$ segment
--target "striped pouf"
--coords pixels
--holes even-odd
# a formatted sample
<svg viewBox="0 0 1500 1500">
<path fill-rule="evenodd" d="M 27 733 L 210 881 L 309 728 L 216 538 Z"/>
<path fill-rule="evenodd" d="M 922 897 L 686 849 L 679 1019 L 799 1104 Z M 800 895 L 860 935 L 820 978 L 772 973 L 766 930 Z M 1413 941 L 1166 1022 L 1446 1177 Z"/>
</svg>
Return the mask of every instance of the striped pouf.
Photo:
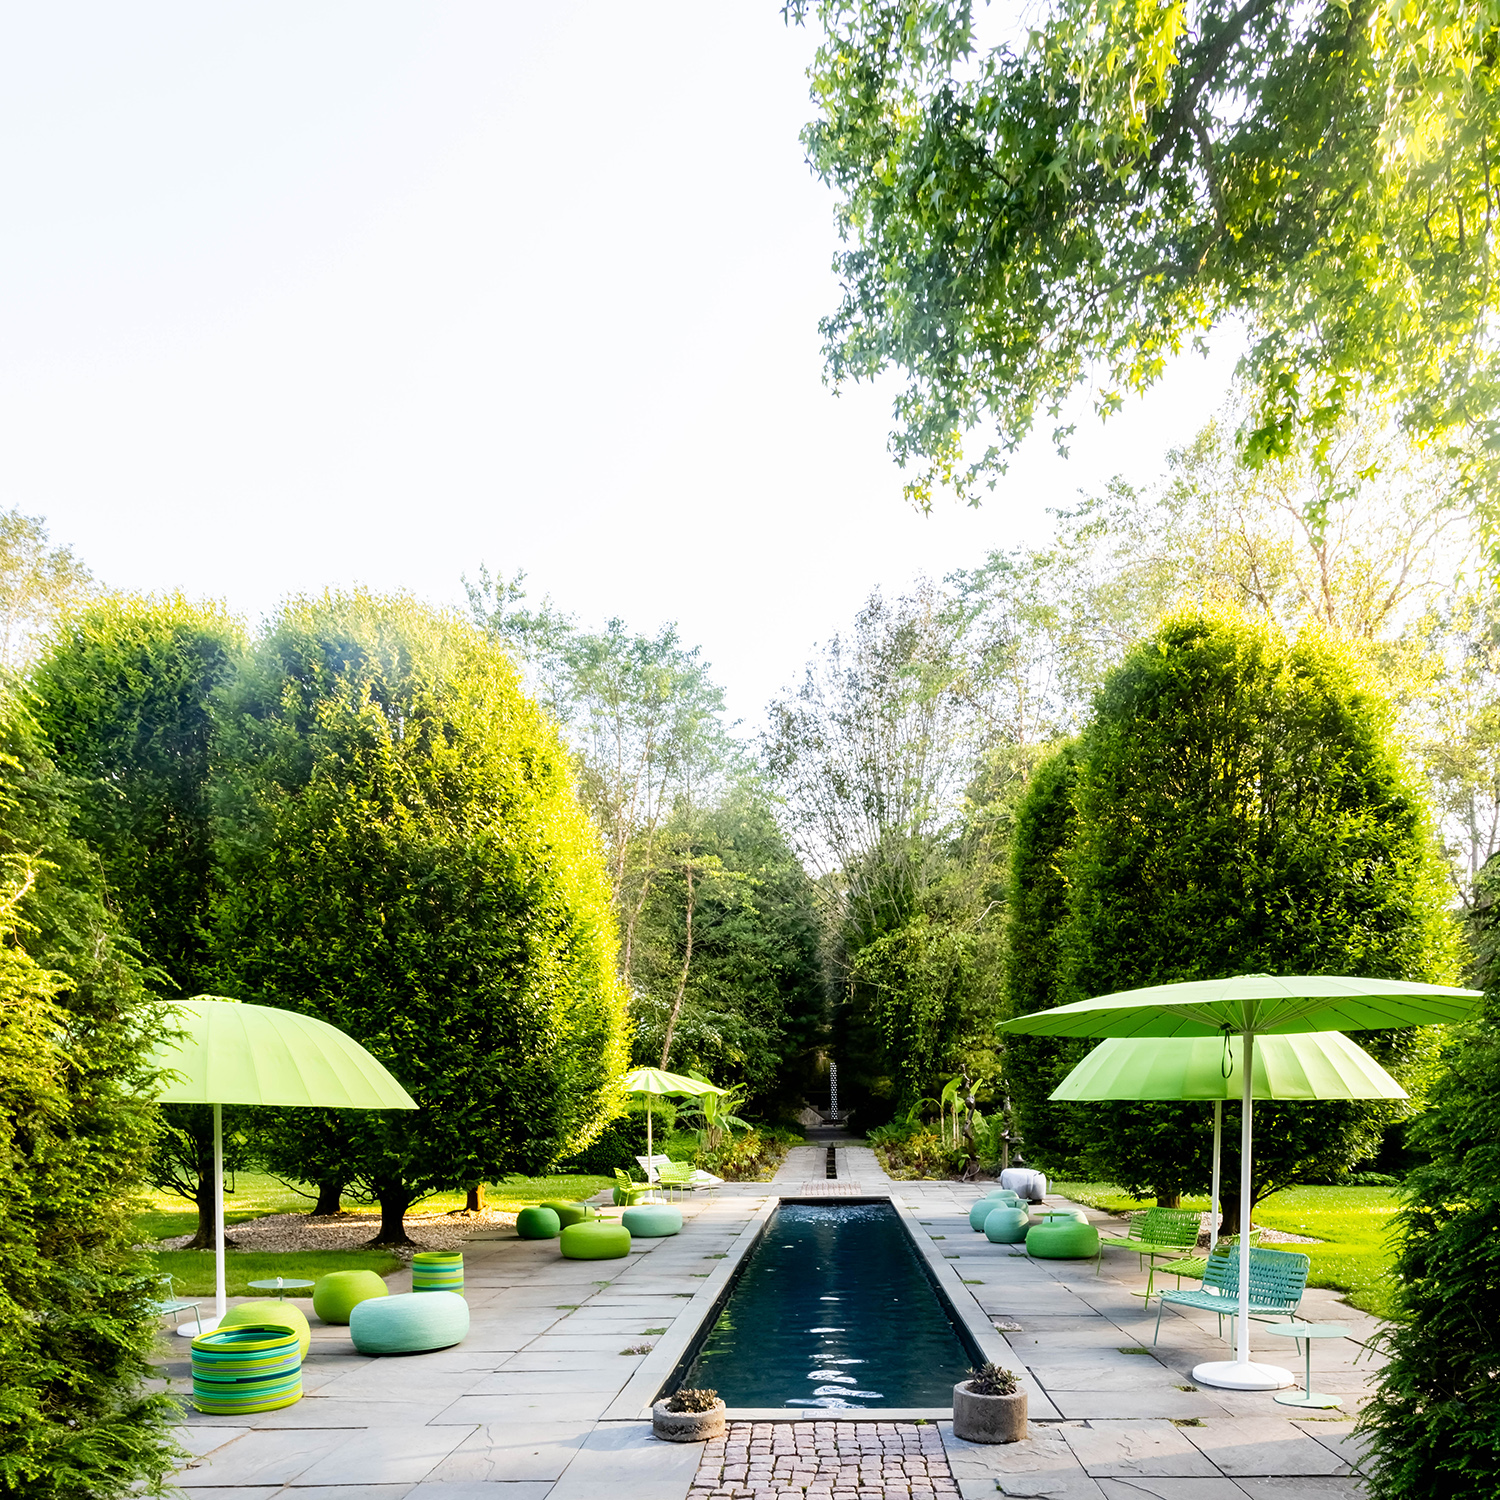
<svg viewBox="0 0 1500 1500">
<path fill-rule="evenodd" d="M 238 1414 L 266 1411 L 295 1404 L 302 1396 L 300 1339 L 295 1331 L 267 1326 L 243 1326 L 218 1330 L 195 1338 L 191 1345 L 192 1403 L 201 1413 Z"/>
<path fill-rule="evenodd" d="M 414 1254 L 412 1264 L 412 1292 L 448 1291 L 462 1295 L 464 1283 L 463 1254 L 457 1251 L 425 1251 Z"/>
</svg>

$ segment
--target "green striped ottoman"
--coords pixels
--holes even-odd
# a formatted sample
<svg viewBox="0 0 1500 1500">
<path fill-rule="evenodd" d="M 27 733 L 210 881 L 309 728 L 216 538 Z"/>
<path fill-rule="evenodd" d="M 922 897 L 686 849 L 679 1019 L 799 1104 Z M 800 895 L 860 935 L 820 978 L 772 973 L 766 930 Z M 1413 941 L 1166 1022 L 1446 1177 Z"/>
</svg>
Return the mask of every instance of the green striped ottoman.
<svg viewBox="0 0 1500 1500">
<path fill-rule="evenodd" d="M 296 1332 L 277 1327 L 245 1326 L 219 1330 L 194 1338 L 191 1348 L 192 1403 L 199 1412 L 214 1414 L 241 1414 L 268 1411 L 296 1403 L 302 1396 L 300 1341 Z"/>
<path fill-rule="evenodd" d="M 447 1291 L 462 1295 L 464 1279 L 463 1254 L 457 1251 L 425 1251 L 414 1254 L 412 1264 L 412 1292 Z"/>
</svg>

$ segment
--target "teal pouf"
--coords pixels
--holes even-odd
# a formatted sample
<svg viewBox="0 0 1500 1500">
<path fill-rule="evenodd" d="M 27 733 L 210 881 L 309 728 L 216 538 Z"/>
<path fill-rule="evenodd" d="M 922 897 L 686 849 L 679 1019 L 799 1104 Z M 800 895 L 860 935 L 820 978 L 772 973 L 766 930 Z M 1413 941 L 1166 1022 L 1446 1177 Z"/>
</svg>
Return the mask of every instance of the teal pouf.
<svg viewBox="0 0 1500 1500">
<path fill-rule="evenodd" d="M 1032 1257 L 1054 1259 L 1093 1259 L 1099 1252 L 1099 1232 L 1091 1225 L 1069 1217 L 1033 1226 L 1026 1236 L 1027 1251 Z"/>
<path fill-rule="evenodd" d="M 628 1255 L 631 1245 L 631 1234 L 623 1225 L 600 1220 L 566 1226 L 560 1235 L 560 1249 L 563 1257 L 578 1260 L 597 1260 L 622 1258 Z"/>
<path fill-rule="evenodd" d="M 984 1223 L 984 1233 L 989 1242 L 1004 1244 L 1019 1243 L 1028 1238 L 1028 1218 L 1024 1209 L 1003 1204 L 993 1208 Z"/>
<path fill-rule="evenodd" d="M 217 1330 L 193 1339 L 191 1357 L 192 1403 L 199 1412 L 230 1415 L 262 1412 L 289 1406 L 302 1399 L 301 1350 L 298 1334 L 286 1328 L 250 1325 Z"/>
<path fill-rule="evenodd" d="M 296 1305 L 279 1299 L 261 1299 L 240 1304 L 229 1309 L 219 1325 L 220 1329 L 249 1326 L 268 1328 L 282 1328 L 298 1335 L 301 1356 L 305 1358 L 310 1348 L 310 1330 L 306 1317 Z"/>
<path fill-rule="evenodd" d="M 982 1233 L 988 1215 L 997 1206 L 1019 1206 L 1019 1201 L 1014 1193 L 1007 1190 L 998 1190 L 976 1201 L 969 1211 L 969 1221 L 972 1229 Z"/>
<path fill-rule="evenodd" d="M 561 1224 L 559 1217 L 551 1208 L 543 1206 L 522 1207 L 517 1216 L 516 1228 L 519 1238 L 535 1240 L 556 1238 L 560 1232 Z"/>
<path fill-rule="evenodd" d="M 414 1254 L 412 1264 L 412 1292 L 447 1291 L 462 1295 L 464 1283 L 463 1254 L 457 1251 L 425 1251 Z"/>
<path fill-rule="evenodd" d="M 1089 1222 L 1086 1213 L 1081 1209 L 1071 1209 L 1069 1210 L 1045 1210 L 1032 1216 L 1031 1222 L 1034 1227 L 1053 1222 L 1075 1222 L 1085 1224 Z"/>
<path fill-rule="evenodd" d="M 435 1292 L 402 1294 L 360 1303 L 353 1309 L 350 1320 L 350 1335 L 357 1351 L 371 1355 L 417 1353 L 450 1347 L 461 1342 L 468 1334 L 470 1323 L 469 1307 L 464 1298 L 454 1292 Z"/>
<path fill-rule="evenodd" d="M 582 1222 L 591 1217 L 590 1209 L 583 1203 L 558 1200 L 548 1200 L 539 1206 L 550 1210 L 557 1215 L 560 1225 L 564 1228 Z"/>
<path fill-rule="evenodd" d="M 348 1324 L 353 1308 L 364 1301 L 389 1296 L 389 1291 L 383 1279 L 373 1271 L 356 1270 L 329 1273 L 318 1279 L 313 1290 L 314 1310 L 319 1319 L 328 1324 Z"/>
<path fill-rule="evenodd" d="M 665 1205 L 639 1205 L 625 1209 L 620 1223 L 634 1237 L 665 1237 L 675 1235 L 681 1231 L 683 1223 L 681 1210 Z"/>
</svg>

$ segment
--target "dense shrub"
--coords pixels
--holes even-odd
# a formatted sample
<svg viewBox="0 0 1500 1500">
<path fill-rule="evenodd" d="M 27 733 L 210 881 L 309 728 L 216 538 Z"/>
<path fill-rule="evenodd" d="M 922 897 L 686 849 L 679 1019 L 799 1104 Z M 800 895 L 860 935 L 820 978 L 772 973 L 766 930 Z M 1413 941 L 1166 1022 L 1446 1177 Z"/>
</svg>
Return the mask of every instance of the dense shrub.
<svg viewBox="0 0 1500 1500">
<path fill-rule="evenodd" d="M 868 1130 L 866 1136 L 884 1170 L 893 1178 L 902 1179 L 949 1176 L 962 1172 L 967 1161 L 967 1152 L 962 1144 L 954 1146 L 951 1133 L 945 1139 L 934 1125 L 899 1120 Z"/>
</svg>

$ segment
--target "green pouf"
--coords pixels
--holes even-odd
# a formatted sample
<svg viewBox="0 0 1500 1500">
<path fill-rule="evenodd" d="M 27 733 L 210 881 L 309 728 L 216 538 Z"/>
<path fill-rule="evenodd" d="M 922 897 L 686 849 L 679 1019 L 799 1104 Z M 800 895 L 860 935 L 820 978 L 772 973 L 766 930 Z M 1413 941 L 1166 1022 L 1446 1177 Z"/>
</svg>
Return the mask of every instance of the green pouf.
<svg viewBox="0 0 1500 1500">
<path fill-rule="evenodd" d="M 551 1210 L 557 1215 L 560 1225 L 564 1228 L 584 1221 L 592 1216 L 590 1210 L 582 1203 L 557 1200 L 549 1200 L 539 1206 Z"/>
<path fill-rule="evenodd" d="M 1028 1216 L 1022 1208 L 1002 1204 L 991 1210 L 983 1225 L 985 1236 L 992 1243 L 1019 1243 L 1028 1238 Z"/>
<path fill-rule="evenodd" d="M 666 1205 L 638 1205 L 626 1209 L 622 1215 L 621 1224 L 632 1236 L 645 1237 L 666 1237 L 678 1234 L 683 1226 L 683 1217 L 680 1210 Z"/>
<path fill-rule="evenodd" d="M 424 1251 L 414 1254 L 412 1264 L 412 1292 L 448 1291 L 462 1296 L 464 1282 L 463 1254 L 457 1251 Z"/>
<path fill-rule="evenodd" d="M 560 1232 L 561 1224 L 558 1214 L 545 1205 L 521 1208 L 517 1216 L 516 1229 L 519 1238 L 535 1240 L 556 1238 Z"/>
<path fill-rule="evenodd" d="M 389 1296 L 385 1281 L 377 1274 L 367 1269 L 329 1273 L 318 1279 L 313 1289 L 313 1303 L 315 1314 L 326 1324 L 348 1324 L 353 1307 L 367 1300 Z"/>
<path fill-rule="evenodd" d="M 1032 1226 L 1026 1237 L 1027 1252 L 1033 1257 L 1055 1259 L 1091 1259 L 1099 1252 L 1099 1234 L 1093 1226 L 1070 1217 Z"/>
<path fill-rule="evenodd" d="M 378 1355 L 425 1352 L 453 1346 L 462 1341 L 469 1331 L 470 1317 L 467 1301 L 454 1292 L 434 1291 L 422 1293 L 401 1294 L 361 1303 L 353 1309 L 350 1320 L 350 1334 L 355 1347 L 361 1353 Z"/>
<path fill-rule="evenodd" d="M 295 1304 L 276 1299 L 262 1299 L 244 1303 L 229 1309 L 219 1325 L 220 1329 L 249 1326 L 279 1328 L 295 1333 L 298 1337 L 301 1357 L 305 1358 L 310 1348 L 310 1330 L 306 1317 Z"/>
<path fill-rule="evenodd" d="M 1045 1210 L 1031 1219 L 1033 1227 L 1052 1222 L 1060 1222 L 1064 1220 L 1085 1224 L 1089 1222 L 1086 1213 L 1080 1209 L 1069 1210 Z"/>
<path fill-rule="evenodd" d="M 268 1411 L 295 1404 L 301 1397 L 301 1349 L 297 1333 L 284 1328 L 251 1325 L 218 1330 L 193 1339 L 191 1357 L 192 1403 L 201 1413 L 238 1414 Z"/>
<path fill-rule="evenodd" d="M 631 1234 L 623 1225 L 599 1220 L 569 1225 L 562 1230 L 560 1241 L 561 1254 L 566 1258 L 581 1260 L 597 1260 L 623 1258 L 628 1254 L 631 1246 Z"/>
<path fill-rule="evenodd" d="M 997 1190 L 976 1201 L 969 1211 L 969 1221 L 972 1229 L 982 1233 L 988 1215 L 997 1206 L 1003 1205 L 1015 1207 L 1020 1205 L 1016 1195 L 1009 1190 Z"/>
</svg>

